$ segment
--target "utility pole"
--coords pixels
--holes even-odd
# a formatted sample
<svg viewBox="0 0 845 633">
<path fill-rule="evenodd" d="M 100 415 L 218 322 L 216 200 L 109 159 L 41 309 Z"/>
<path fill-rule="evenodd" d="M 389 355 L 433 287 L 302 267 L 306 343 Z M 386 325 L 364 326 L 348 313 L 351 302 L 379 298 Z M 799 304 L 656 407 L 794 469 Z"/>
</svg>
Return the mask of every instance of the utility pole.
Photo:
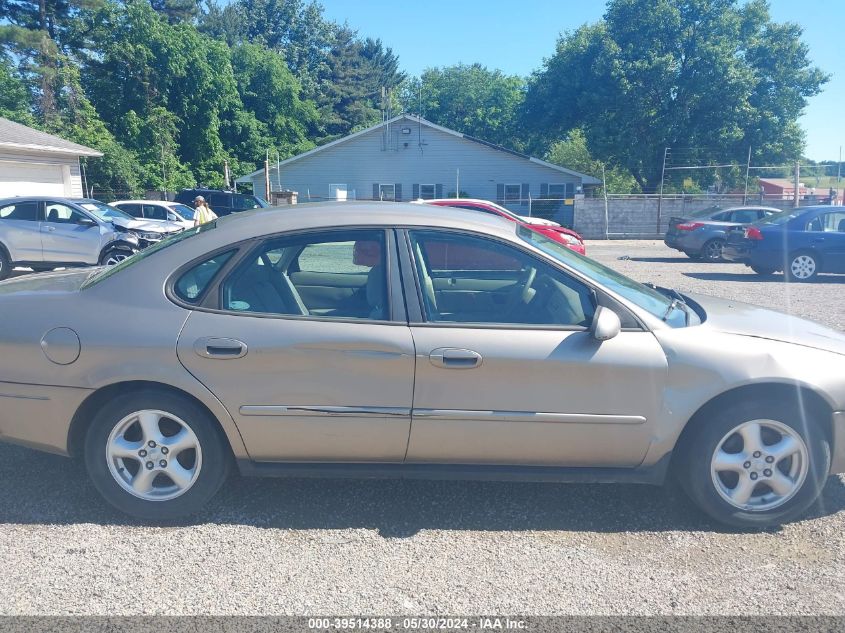
<svg viewBox="0 0 845 633">
<path fill-rule="evenodd" d="M 269 150 L 268 148 L 264 164 L 265 178 L 265 198 L 269 203 L 271 200 L 270 176 L 269 171 Z"/>
<path fill-rule="evenodd" d="M 602 165 L 602 185 L 604 197 L 605 240 L 609 239 L 609 219 L 608 196 L 606 181 L 605 167 L 603 162 Z"/>
<path fill-rule="evenodd" d="M 795 165 L 794 178 L 794 199 L 793 204 L 794 208 L 798 208 L 800 205 L 799 182 L 800 178 L 800 161 L 796 161 Z"/>
<path fill-rule="evenodd" d="M 750 144 L 749 146 L 747 162 L 745 180 L 745 185 L 743 201 L 743 205 L 747 204 L 748 186 L 749 180 L 749 176 L 751 157 L 751 152 L 752 148 Z"/>
<path fill-rule="evenodd" d="M 660 188 L 658 201 L 656 234 L 659 235 L 660 233 L 662 203 L 662 201 L 667 157 L 670 148 L 666 147 L 664 151 L 663 163 L 661 175 Z"/>
<path fill-rule="evenodd" d="M 460 169 L 456 167 L 456 198 L 460 198 Z"/>
</svg>

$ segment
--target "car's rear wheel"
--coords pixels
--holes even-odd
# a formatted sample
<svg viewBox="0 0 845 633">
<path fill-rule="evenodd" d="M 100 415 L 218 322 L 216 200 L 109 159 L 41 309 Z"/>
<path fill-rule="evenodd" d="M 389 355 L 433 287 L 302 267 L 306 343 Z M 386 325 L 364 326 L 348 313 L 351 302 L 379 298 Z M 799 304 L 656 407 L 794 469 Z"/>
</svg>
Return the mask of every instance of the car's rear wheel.
<svg viewBox="0 0 845 633">
<path fill-rule="evenodd" d="M 798 517 L 812 505 L 820 494 L 829 470 L 830 448 L 827 439 L 816 421 L 796 405 L 776 399 L 765 403 L 743 402 L 728 407 L 706 420 L 700 420 L 680 448 L 680 459 L 676 464 L 681 470 L 681 482 L 692 500 L 706 513 L 722 523 L 743 528 L 759 528 L 782 524 Z"/>
<path fill-rule="evenodd" d="M 134 255 L 133 251 L 127 248 L 119 247 L 115 247 L 107 250 L 102 254 L 99 261 L 100 265 L 107 266 L 115 265 Z"/>
<path fill-rule="evenodd" d="M 810 281 L 816 277 L 820 269 L 820 262 L 818 258 L 814 253 L 807 251 L 801 251 L 791 255 L 784 271 L 786 277 L 788 281 L 806 282 Z"/>
<path fill-rule="evenodd" d="M 12 268 L 11 263 L 7 255 L 2 247 L 0 247 L 0 280 L 6 279 L 11 273 Z"/>
<path fill-rule="evenodd" d="M 722 253 L 725 241 L 721 239 L 711 239 L 702 246 L 701 253 L 701 257 L 708 262 L 715 262 L 722 261 Z"/>
<path fill-rule="evenodd" d="M 773 275 L 775 271 L 773 268 L 769 268 L 751 265 L 753 266 L 750 266 L 751 270 L 759 275 L 764 276 L 769 276 Z"/>
<path fill-rule="evenodd" d="M 151 390 L 117 397 L 98 412 L 87 432 L 85 444 L 85 462 L 94 485 L 107 501 L 125 513 L 145 519 L 162 520 L 177 518 L 196 512 L 212 498 L 226 478 L 230 464 L 230 456 L 214 422 L 202 408 L 188 399 L 165 391 Z"/>
</svg>

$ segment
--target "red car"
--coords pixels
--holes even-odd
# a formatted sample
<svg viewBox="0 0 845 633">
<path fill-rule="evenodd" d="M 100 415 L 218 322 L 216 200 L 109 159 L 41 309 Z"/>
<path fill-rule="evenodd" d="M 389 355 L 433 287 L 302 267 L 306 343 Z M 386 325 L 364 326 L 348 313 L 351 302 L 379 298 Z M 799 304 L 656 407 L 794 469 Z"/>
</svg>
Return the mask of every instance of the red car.
<svg viewBox="0 0 845 633">
<path fill-rule="evenodd" d="M 456 198 L 454 199 L 446 199 L 424 200 L 425 204 L 453 207 L 478 211 L 499 216 L 527 227 L 552 239 L 583 255 L 586 251 L 583 239 L 579 234 L 556 223 L 542 218 L 519 216 L 499 205 L 489 201 L 474 199 Z"/>
</svg>

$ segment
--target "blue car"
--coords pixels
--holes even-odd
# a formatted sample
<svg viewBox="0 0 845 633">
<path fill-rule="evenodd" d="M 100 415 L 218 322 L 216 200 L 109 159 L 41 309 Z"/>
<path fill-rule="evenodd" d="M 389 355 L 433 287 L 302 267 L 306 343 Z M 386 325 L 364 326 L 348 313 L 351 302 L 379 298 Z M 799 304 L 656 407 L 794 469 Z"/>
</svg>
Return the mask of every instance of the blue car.
<svg viewBox="0 0 845 633">
<path fill-rule="evenodd" d="M 758 274 L 769 275 L 782 270 L 786 279 L 792 281 L 810 281 L 820 273 L 845 273 L 845 207 L 831 206 L 814 206 L 798 209 L 767 218 L 742 229 L 735 229 L 729 233 L 723 252 L 723 259 L 730 261 L 744 263 Z"/>
</svg>

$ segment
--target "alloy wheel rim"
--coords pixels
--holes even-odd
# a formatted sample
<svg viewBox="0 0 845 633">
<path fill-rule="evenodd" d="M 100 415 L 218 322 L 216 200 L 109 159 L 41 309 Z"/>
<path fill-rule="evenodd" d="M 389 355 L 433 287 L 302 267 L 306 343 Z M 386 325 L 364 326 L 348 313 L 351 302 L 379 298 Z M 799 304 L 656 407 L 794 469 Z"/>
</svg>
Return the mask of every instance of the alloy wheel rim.
<svg viewBox="0 0 845 633">
<path fill-rule="evenodd" d="M 815 259 L 807 255 L 801 255 L 794 258 L 791 264 L 790 269 L 794 277 L 801 279 L 806 279 L 812 277 L 816 269 L 816 264 Z"/>
<path fill-rule="evenodd" d="M 146 501 L 167 501 L 185 494 L 195 483 L 202 467 L 202 452 L 199 440 L 193 430 L 177 416 L 160 410 L 142 410 L 128 415 L 116 424 L 109 436 L 106 445 L 106 457 L 109 470 L 116 482 L 128 493 Z"/>
<path fill-rule="evenodd" d="M 717 241 L 708 244 L 706 248 L 705 254 L 708 259 L 712 260 L 716 260 L 721 259 L 722 255 L 722 244 Z"/>
<path fill-rule="evenodd" d="M 727 433 L 720 441 L 711 459 L 711 479 L 720 497 L 735 508 L 747 511 L 762 512 L 777 508 L 788 502 L 801 488 L 807 476 L 809 463 L 808 450 L 802 437 L 792 428 L 778 421 L 763 419 L 744 422 Z"/>
</svg>

